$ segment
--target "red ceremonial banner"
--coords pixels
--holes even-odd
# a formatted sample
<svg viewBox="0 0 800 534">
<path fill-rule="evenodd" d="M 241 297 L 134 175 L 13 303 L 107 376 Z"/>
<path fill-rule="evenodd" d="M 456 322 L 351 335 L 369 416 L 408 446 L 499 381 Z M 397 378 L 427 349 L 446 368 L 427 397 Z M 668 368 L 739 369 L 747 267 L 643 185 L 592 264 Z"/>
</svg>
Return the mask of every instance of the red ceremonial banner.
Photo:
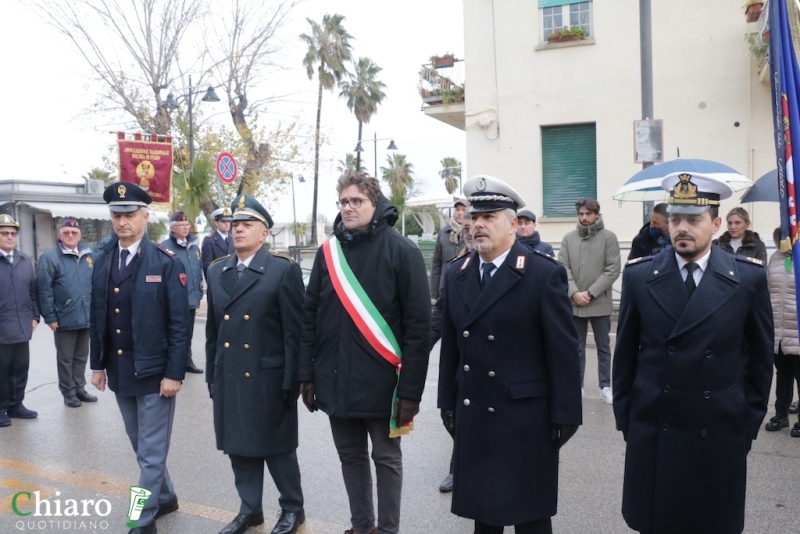
<svg viewBox="0 0 800 534">
<path fill-rule="evenodd" d="M 158 136 L 154 134 L 134 134 L 132 139 L 126 139 L 126 133 L 118 132 L 119 176 L 120 181 L 134 183 L 146 191 L 155 203 L 171 203 L 171 184 L 173 164 L 173 150 L 171 137 Z"/>
</svg>

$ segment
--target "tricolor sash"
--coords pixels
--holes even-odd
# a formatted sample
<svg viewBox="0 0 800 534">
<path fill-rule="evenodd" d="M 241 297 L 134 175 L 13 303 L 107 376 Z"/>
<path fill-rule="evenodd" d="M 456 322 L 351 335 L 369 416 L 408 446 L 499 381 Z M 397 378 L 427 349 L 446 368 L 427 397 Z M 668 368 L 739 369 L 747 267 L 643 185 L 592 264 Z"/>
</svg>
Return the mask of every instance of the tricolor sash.
<svg viewBox="0 0 800 534">
<path fill-rule="evenodd" d="M 350 268 L 343 253 L 340 243 L 335 236 L 322 245 L 324 259 L 335 291 L 341 302 L 358 329 L 373 349 L 396 369 L 398 384 L 402 365 L 402 355 L 400 347 L 390 327 L 373 303 Z M 413 420 L 402 427 L 397 426 L 397 385 L 393 393 L 389 436 L 393 438 L 409 433 L 413 428 Z"/>
</svg>

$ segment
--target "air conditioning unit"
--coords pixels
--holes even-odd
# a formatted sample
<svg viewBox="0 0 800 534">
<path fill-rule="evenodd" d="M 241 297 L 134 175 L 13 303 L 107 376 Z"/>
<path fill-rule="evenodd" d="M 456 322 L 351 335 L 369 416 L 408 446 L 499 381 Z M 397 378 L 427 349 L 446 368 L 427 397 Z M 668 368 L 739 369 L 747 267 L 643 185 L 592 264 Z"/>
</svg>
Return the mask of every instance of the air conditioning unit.
<svg viewBox="0 0 800 534">
<path fill-rule="evenodd" d="M 88 182 L 88 194 L 93 195 L 102 195 L 106 186 L 102 180 L 90 179 Z"/>
</svg>

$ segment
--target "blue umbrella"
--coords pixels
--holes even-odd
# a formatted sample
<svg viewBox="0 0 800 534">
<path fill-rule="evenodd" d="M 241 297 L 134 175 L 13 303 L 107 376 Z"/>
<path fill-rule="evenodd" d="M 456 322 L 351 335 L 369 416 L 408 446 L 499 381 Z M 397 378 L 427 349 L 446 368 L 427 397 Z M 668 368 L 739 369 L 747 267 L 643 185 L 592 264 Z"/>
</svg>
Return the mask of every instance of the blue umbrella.
<svg viewBox="0 0 800 534">
<path fill-rule="evenodd" d="M 710 175 L 726 181 L 731 185 L 735 192 L 752 186 L 753 182 L 733 169 L 723 164 L 708 160 L 698 159 L 678 159 L 654 165 L 640 171 L 631 177 L 624 185 L 619 188 L 612 198 L 619 201 L 662 201 L 666 199 L 667 193 L 661 186 L 662 179 L 673 172 L 695 172 Z"/>
<path fill-rule="evenodd" d="M 777 168 L 761 176 L 745 194 L 741 198 L 741 202 L 744 203 L 764 201 L 769 202 L 780 202 L 778 186 L 778 179 Z"/>
</svg>

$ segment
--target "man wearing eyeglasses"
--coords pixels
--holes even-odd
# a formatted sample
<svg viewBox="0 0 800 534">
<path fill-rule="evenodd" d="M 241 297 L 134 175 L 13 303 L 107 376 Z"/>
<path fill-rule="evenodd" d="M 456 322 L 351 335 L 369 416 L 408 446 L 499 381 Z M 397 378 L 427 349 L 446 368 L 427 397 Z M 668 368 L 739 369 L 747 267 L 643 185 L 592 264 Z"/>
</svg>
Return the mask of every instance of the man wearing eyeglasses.
<svg viewBox="0 0 800 534">
<path fill-rule="evenodd" d="M 85 371 L 89 353 L 89 335 L 93 257 L 90 248 L 81 243 L 81 232 L 78 220 L 73 217 L 66 217 L 60 225 L 57 245 L 40 256 L 37 272 L 39 307 L 45 322 L 53 332 L 55 341 L 59 388 L 64 398 L 64 403 L 67 407 L 76 408 L 81 406 L 83 402 L 96 402 L 97 397 L 85 391 Z"/>
<path fill-rule="evenodd" d="M 25 407 L 22 403 L 26 389 L 30 357 L 29 352 L 29 342 L 38 324 L 40 316 L 37 299 L 37 288 L 33 261 L 29 256 L 16 248 L 19 223 L 7 214 L 0 214 L 0 296 L 0 427 L 11 426 L 11 418 L 32 419 L 37 417 L 38 413 Z"/>
<path fill-rule="evenodd" d="M 402 480 L 402 455 L 399 436 L 409 431 L 412 418 L 418 411 L 427 373 L 430 329 L 430 299 L 425 265 L 419 249 L 410 241 L 392 228 L 398 218 L 397 209 L 381 192 L 378 180 L 363 173 L 349 172 L 340 178 L 337 185 L 339 214 L 334 222 L 334 237 L 318 249 L 306 294 L 298 376 L 304 403 L 310 411 L 321 410 L 328 415 L 336 448 L 341 462 L 345 488 L 348 494 L 352 527 L 346 534 L 399 533 Z M 377 480 L 378 514 L 376 527 L 368 438 L 371 442 Z"/>
</svg>

